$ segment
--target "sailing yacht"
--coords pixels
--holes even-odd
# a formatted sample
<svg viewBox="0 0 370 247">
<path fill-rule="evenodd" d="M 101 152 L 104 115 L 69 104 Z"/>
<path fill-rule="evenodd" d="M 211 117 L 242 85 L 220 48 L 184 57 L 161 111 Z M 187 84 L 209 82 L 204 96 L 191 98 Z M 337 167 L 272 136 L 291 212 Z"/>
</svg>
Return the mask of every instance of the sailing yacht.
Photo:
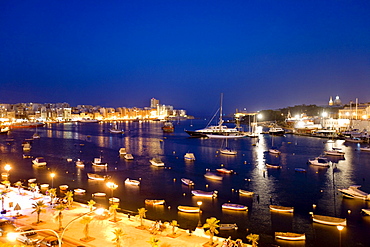
<svg viewBox="0 0 370 247">
<path fill-rule="evenodd" d="M 226 139 L 225 144 L 226 142 L 225 147 L 222 148 L 221 146 L 220 152 L 221 154 L 232 155 L 236 155 L 237 153 L 237 151 L 233 150 L 228 147 L 228 143 L 227 140 L 229 139 Z"/>
<path fill-rule="evenodd" d="M 124 132 L 124 130 L 120 129 L 119 130 L 116 122 L 113 127 L 110 129 L 108 130 L 112 133 L 114 133 L 123 134 Z"/>
<path fill-rule="evenodd" d="M 278 155 L 279 154 L 281 153 L 278 149 L 274 147 L 274 138 L 272 135 L 272 146 L 269 150 L 269 153 Z"/>
<path fill-rule="evenodd" d="M 222 106 L 223 94 L 221 94 L 220 106 L 219 111 L 220 112 L 219 121 L 218 125 L 213 126 L 209 126 L 209 123 L 205 128 L 197 130 L 185 130 L 185 132 L 189 134 L 192 137 L 200 137 L 219 138 L 236 138 L 245 137 L 246 135 L 238 130 L 236 127 L 232 128 L 226 127 L 228 126 L 223 125 L 224 122 L 222 118 Z M 214 116 L 213 116 L 210 122 L 213 120 Z"/>
</svg>

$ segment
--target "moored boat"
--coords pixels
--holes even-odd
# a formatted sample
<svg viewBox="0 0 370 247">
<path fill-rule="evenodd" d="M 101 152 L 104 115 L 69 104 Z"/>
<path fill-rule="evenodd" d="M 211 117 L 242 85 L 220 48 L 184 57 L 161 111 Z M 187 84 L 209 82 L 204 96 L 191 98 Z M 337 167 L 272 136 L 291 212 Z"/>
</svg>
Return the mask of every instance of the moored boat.
<svg viewBox="0 0 370 247">
<path fill-rule="evenodd" d="M 217 197 L 217 191 L 212 191 L 208 192 L 200 190 L 192 190 L 191 192 L 193 196 L 206 197 Z"/>
<path fill-rule="evenodd" d="M 215 180 L 222 180 L 223 178 L 223 177 L 218 175 L 211 172 L 206 172 L 206 174 L 204 174 L 204 177 L 208 179 Z"/>
<path fill-rule="evenodd" d="M 195 183 L 191 180 L 186 178 L 181 178 L 181 182 L 186 185 L 189 186 L 193 186 L 194 184 Z"/>
<path fill-rule="evenodd" d="M 184 159 L 190 161 L 194 161 L 195 159 L 195 157 L 193 153 L 188 153 L 190 152 L 186 153 L 184 156 Z"/>
<path fill-rule="evenodd" d="M 217 168 L 216 171 L 220 173 L 229 174 L 233 173 L 233 170 L 231 170 L 224 168 Z"/>
<path fill-rule="evenodd" d="M 220 153 L 222 154 L 229 155 L 236 155 L 237 153 L 237 151 L 232 150 L 228 148 L 222 148 L 224 149 L 220 149 Z"/>
<path fill-rule="evenodd" d="M 9 126 L 0 126 L 0 134 L 7 134 L 9 131 L 10 130 Z"/>
<path fill-rule="evenodd" d="M 244 205 L 231 203 L 226 203 L 222 204 L 222 209 L 227 209 L 231 210 L 244 211 L 248 210 L 248 207 Z"/>
<path fill-rule="evenodd" d="M 140 185 L 140 181 L 139 180 L 135 180 L 127 178 L 125 181 L 125 184 L 132 185 L 136 185 L 136 186 Z"/>
<path fill-rule="evenodd" d="M 241 189 L 239 189 L 239 194 L 247 196 L 253 196 L 254 194 L 254 192 L 249 191 Z"/>
<path fill-rule="evenodd" d="M 274 205 L 270 205 L 269 207 L 271 211 L 281 212 L 292 213 L 293 213 L 294 209 L 294 207 L 289 207 Z"/>
<path fill-rule="evenodd" d="M 156 205 L 163 205 L 165 202 L 165 200 L 163 199 L 145 199 L 145 204 Z"/>
<path fill-rule="evenodd" d="M 271 148 L 270 150 L 269 148 L 269 153 L 274 154 L 280 154 L 281 152 L 277 149 L 275 149 Z"/>
<path fill-rule="evenodd" d="M 165 121 L 162 127 L 163 132 L 170 133 L 174 132 L 174 127 L 172 122 L 170 121 Z"/>
<path fill-rule="evenodd" d="M 328 158 L 319 157 L 317 157 L 313 159 L 310 159 L 309 158 L 308 163 L 312 165 L 319 166 L 328 167 L 330 164 L 328 160 L 326 159 Z"/>
<path fill-rule="evenodd" d="M 126 153 L 124 156 L 125 159 L 129 160 L 133 160 L 134 158 L 132 154 Z"/>
<path fill-rule="evenodd" d="M 154 166 L 159 166 L 157 167 L 162 166 L 163 166 L 165 165 L 163 161 L 158 157 L 156 157 L 151 159 L 150 158 L 150 163 Z"/>
<path fill-rule="evenodd" d="M 361 185 L 352 185 L 345 189 L 338 189 L 343 195 L 344 196 L 350 198 L 366 200 L 370 200 L 370 194 L 369 194 L 365 192 L 360 190 Z"/>
<path fill-rule="evenodd" d="M 31 149 L 31 144 L 28 142 L 27 142 L 23 144 L 23 151 L 30 151 Z"/>
<path fill-rule="evenodd" d="M 370 215 L 370 209 L 362 209 L 362 213 L 363 212 L 368 215 Z"/>
<path fill-rule="evenodd" d="M 100 167 L 107 167 L 108 165 L 107 163 L 103 163 L 101 158 L 94 158 L 94 161 L 92 163 L 93 166 Z"/>
<path fill-rule="evenodd" d="M 119 150 L 119 154 L 122 155 L 126 154 L 127 152 L 126 153 L 126 148 L 122 147 L 124 148 L 120 148 Z"/>
<path fill-rule="evenodd" d="M 97 180 L 102 181 L 107 180 L 111 177 L 107 175 L 103 175 L 94 173 L 87 173 L 88 178 L 92 180 Z"/>
<path fill-rule="evenodd" d="M 285 130 L 283 128 L 279 127 L 271 127 L 269 130 L 269 134 L 272 135 L 283 135 L 285 134 Z"/>
<path fill-rule="evenodd" d="M 280 169 L 282 168 L 280 165 L 276 164 L 267 163 L 265 164 L 267 168 L 271 168 Z"/>
<path fill-rule="evenodd" d="M 102 192 L 95 192 L 97 193 L 93 193 L 92 196 L 95 197 L 105 197 L 106 195 L 106 193 Z"/>
<path fill-rule="evenodd" d="M 297 241 L 301 241 L 306 239 L 305 233 L 301 233 L 285 232 L 275 232 L 275 238 L 286 240 Z"/>
<path fill-rule="evenodd" d="M 60 190 L 67 190 L 69 186 L 67 185 L 61 185 L 59 186 Z"/>
<path fill-rule="evenodd" d="M 238 228 L 237 224 L 235 223 L 222 223 L 220 224 L 219 225 L 219 230 L 237 230 Z"/>
<path fill-rule="evenodd" d="M 339 225 L 344 226 L 346 226 L 346 219 L 344 218 L 333 217 L 329 216 L 317 215 L 312 214 L 312 218 L 314 222 L 323 224 L 339 226 Z"/>
<path fill-rule="evenodd" d="M 306 172 L 306 169 L 302 168 L 295 168 L 295 171 L 298 172 Z"/>
<path fill-rule="evenodd" d="M 23 123 L 15 123 L 10 125 L 9 128 L 11 129 L 26 128 L 30 128 L 43 127 L 45 124 L 41 122 L 27 122 Z"/>
<path fill-rule="evenodd" d="M 36 157 L 33 161 L 32 159 L 33 165 L 38 166 L 46 166 L 47 164 L 47 163 L 43 157 Z"/>
<path fill-rule="evenodd" d="M 363 151 L 370 152 L 370 146 L 366 146 L 368 147 L 361 147 L 360 150 Z"/>
<path fill-rule="evenodd" d="M 77 167 L 84 167 L 85 166 L 84 162 L 79 159 L 78 159 L 75 164 L 76 164 Z"/>
<path fill-rule="evenodd" d="M 344 156 L 345 153 L 341 150 L 337 148 L 333 148 L 332 150 L 324 151 L 325 155 L 340 156 Z"/>
<path fill-rule="evenodd" d="M 87 191 L 85 189 L 77 188 L 75 189 L 74 190 L 75 194 L 83 194 Z"/>
<path fill-rule="evenodd" d="M 200 208 L 195 206 L 178 206 L 178 210 L 183 212 L 192 213 L 198 213 L 200 212 Z"/>
</svg>

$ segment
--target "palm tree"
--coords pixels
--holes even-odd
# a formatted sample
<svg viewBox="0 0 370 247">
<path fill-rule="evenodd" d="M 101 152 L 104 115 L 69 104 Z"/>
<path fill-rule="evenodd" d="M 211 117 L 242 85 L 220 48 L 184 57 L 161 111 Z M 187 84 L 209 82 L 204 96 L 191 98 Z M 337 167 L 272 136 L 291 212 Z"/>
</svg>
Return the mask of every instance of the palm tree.
<svg viewBox="0 0 370 247">
<path fill-rule="evenodd" d="M 96 203 L 94 200 L 89 200 L 88 203 L 88 205 L 91 213 L 93 210 L 93 208 Z"/>
<path fill-rule="evenodd" d="M 57 195 L 56 192 L 56 188 L 50 188 L 52 189 L 48 189 L 47 191 L 51 198 L 51 205 L 54 206 L 54 197 L 55 199 Z"/>
<path fill-rule="evenodd" d="M 71 191 L 69 191 L 65 193 L 65 199 L 66 199 L 68 204 L 68 208 L 70 208 L 72 204 L 74 199 L 73 200 L 74 193 Z"/>
<path fill-rule="evenodd" d="M 172 226 L 172 235 L 175 235 L 175 229 L 178 225 L 179 226 L 176 220 L 171 220 L 173 221 L 169 224 Z"/>
<path fill-rule="evenodd" d="M 155 237 L 151 237 L 150 241 L 147 242 L 150 243 L 152 247 L 159 247 L 159 241 L 160 243 L 159 239 L 158 239 Z"/>
<path fill-rule="evenodd" d="M 248 240 L 248 241 L 252 242 L 252 247 L 257 247 L 258 243 L 257 241 L 259 240 L 259 235 L 257 234 L 250 234 L 246 237 Z"/>
<path fill-rule="evenodd" d="M 14 184 L 18 189 L 19 196 L 21 194 L 20 189 L 23 183 L 21 181 L 18 181 L 15 183 Z"/>
<path fill-rule="evenodd" d="M 56 212 L 55 212 L 54 216 L 54 220 L 58 222 L 59 226 L 58 229 L 59 231 L 63 230 L 62 223 L 63 216 L 62 212 L 65 208 L 65 206 L 60 204 L 58 205 L 54 208 Z"/>
<path fill-rule="evenodd" d="M 213 237 L 214 235 L 219 233 L 220 232 L 216 229 L 220 226 L 217 224 L 221 221 L 214 217 L 212 217 L 207 219 L 206 218 L 206 222 L 203 226 L 203 228 L 207 229 L 206 232 L 207 235 L 210 235 L 210 243 L 213 244 Z"/>
<path fill-rule="evenodd" d="M 89 224 L 93 219 L 93 217 L 89 216 L 85 216 L 79 221 L 80 223 L 85 225 L 83 231 L 83 232 L 85 236 L 82 240 L 87 241 L 91 239 L 88 234 L 89 234 Z"/>
<path fill-rule="evenodd" d="M 46 206 L 42 200 L 40 200 L 32 204 L 32 208 L 35 210 L 30 213 L 36 213 L 37 215 L 37 222 L 36 222 L 37 224 L 40 223 L 40 215 L 41 213 L 46 211 L 45 208 Z"/>
<path fill-rule="evenodd" d="M 125 235 L 124 231 L 120 228 L 115 228 L 117 229 L 114 229 L 113 233 L 115 236 L 115 238 L 111 240 L 114 242 L 115 242 L 116 246 L 117 247 L 121 247 L 121 240 L 122 240 L 121 238 Z"/>
<path fill-rule="evenodd" d="M 144 214 L 148 211 L 144 208 L 139 208 L 138 211 L 139 217 L 141 221 L 141 226 L 143 226 L 143 220 L 146 216 L 146 214 Z"/>
<path fill-rule="evenodd" d="M 112 215 L 113 213 L 113 221 L 116 222 L 117 222 L 117 212 L 118 206 L 117 204 L 113 204 L 109 207 L 109 211 Z"/>
</svg>

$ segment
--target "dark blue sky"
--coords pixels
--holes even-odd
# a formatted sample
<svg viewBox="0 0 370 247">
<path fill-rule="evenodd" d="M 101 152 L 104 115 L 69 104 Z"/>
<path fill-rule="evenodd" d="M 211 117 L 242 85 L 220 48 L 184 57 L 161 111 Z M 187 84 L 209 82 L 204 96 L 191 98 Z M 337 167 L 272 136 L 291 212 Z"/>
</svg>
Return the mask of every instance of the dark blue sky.
<svg viewBox="0 0 370 247">
<path fill-rule="evenodd" d="M 370 102 L 370 1 L 343 0 L 329 1 L 262 1 L 215 1 L 175 1 L 92 1 L 67 1 L 46 0 L 19 1 L 0 1 L 0 103 L 34 102 L 43 103 L 67 102 L 73 105 L 88 104 L 112 107 L 120 106 L 139 107 L 149 106 L 150 97 L 158 98 L 162 103 L 185 109 L 192 115 L 203 114 L 212 115 L 219 104 L 220 92 L 224 93 L 224 109 L 227 114 L 246 107 L 248 111 L 267 109 L 274 109 L 301 104 L 326 104 L 331 96 L 339 95 L 344 103 L 357 98 L 362 102 Z"/>
</svg>

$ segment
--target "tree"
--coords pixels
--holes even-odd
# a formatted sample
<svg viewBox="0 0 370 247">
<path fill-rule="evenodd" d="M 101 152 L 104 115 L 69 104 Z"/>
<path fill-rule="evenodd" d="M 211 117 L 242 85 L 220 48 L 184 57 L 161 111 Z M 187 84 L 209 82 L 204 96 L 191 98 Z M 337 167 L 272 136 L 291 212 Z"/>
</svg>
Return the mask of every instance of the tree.
<svg viewBox="0 0 370 247">
<path fill-rule="evenodd" d="M 40 200 L 32 204 L 32 208 L 35 210 L 30 213 L 36 213 L 37 215 L 37 220 L 36 222 L 37 224 L 40 223 L 40 215 L 41 213 L 46 211 L 45 208 L 46 206 L 42 200 Z"/>
<path fill-rule="evenodd" d="M 63 229 L 62 224 L 63 216 L 62 212 L 65 208 L 65 206 L 60 204 L 58 205 L 53 209 L 56 211 L 54 215 L 54 219 L 59 225 L 58 230 L 61 231 Z"/>
<path fill-rule="evenodd" d="M 83 231 L 83 232 L 85 236 L 82 240 L 87 241 L 88 241 L 92 238 L 88 236 L 89 232 L 89 225 L 93 219 L 93 217 L 89 216 L 85 216 L 79 221 L 80 223 L 85 225 Z"/>
<path fill-rule="evenodd" d="M 146 214 L 147 210 L 144 208 L 139 208 L 138 211 L 139 217 L 141 221 L 141 226 L 143 226 L 143 220 L 146 216 Z"/>
<path fill-rule="evenodd" d="M 88 203 L 88 205 L 91 213 L 93 210 L 93 208 L 96 203 L 94 200 L 89 200 Z"/>
<path fill-rule="evenodd" d="M 159 247 L 159 241 L 160 243 L 159 239 L 158 239 L 155 237 L 151 237 L 150 241 L 147 242 L 150 243 L 152 247 Z"/>
<path fill-rule="evenodd" d="M 206 218 L 206 222 L 203 226 L 204 229 L 207 229 L 205 233 L 208 235 L 210 235 L 210 243 L 213 244 L 213 237 L 214 235 L 219 233 L 220 232 L 216 229 L 220 226 L 217 224 L 221 221 L 214 217 L 212 217 L 207 219 Z"/>
<path fill-rule="evenodd" d="M 113 213 L 113 221 L 116 222 L 117 222 L 117 213 L 118 205 L 116 204 L 112 204 L 111 206 L 110 204 L 109 211 L 112 215 Z"/>
<path fill-rule="evenodd" d="M 259 240 L 259 235 L 257 234 L 250 234 L 246 237 L 248 241 L 252 242 L 252 247 L 257 247 L 258 243 L 257 241 Z"/>
<path fill-rule="evenodd" d="M 116 237 L 112 239 L 113 243 L 114 241 L 116 245 L 116 247 L 121 247 L 121 242 L 122 238 L 125 234 L 123 230 L 121 228 L 118 228 L 114 229 L 113 233 L 115 236 Z"/>
<path fill-rule="evenodd" d="M 21 181 L 18 181 L 15 183 L 14 184 L 18 189 L 19 196 L 21 194 L 20 189 L 22 187 L 23 183 Z"/>
<path fill-rule="evenodd" d="M 65 199 L 67 200 L 68 208 L 70 208 L 72 204 L 74 199 L 73 198 L 74 194 L 73 191 L 69 191 L 65 193 Z"/>
</svg>

